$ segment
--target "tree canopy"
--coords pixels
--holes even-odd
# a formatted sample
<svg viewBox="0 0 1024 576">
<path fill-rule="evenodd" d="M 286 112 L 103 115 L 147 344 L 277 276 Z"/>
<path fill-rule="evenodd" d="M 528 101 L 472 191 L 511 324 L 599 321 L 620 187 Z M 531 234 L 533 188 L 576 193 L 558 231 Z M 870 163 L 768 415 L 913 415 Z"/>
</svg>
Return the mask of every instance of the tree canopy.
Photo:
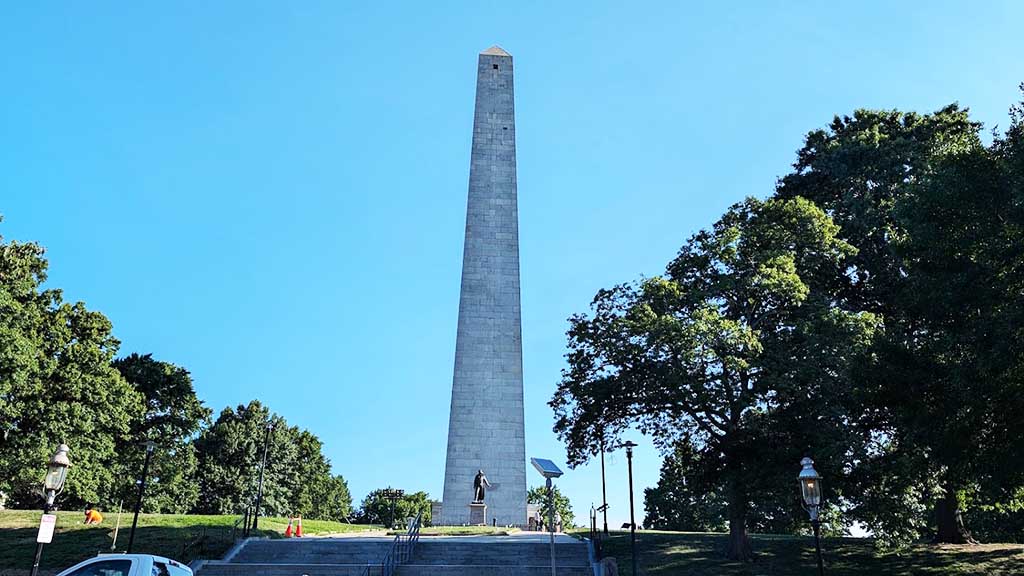
<svg viewBox="0 0 1024 576">
<path fill-rule="evenodd" d="M 781 178 L 772 197 L 732 206 L 714 226 L 691 237 L 663 275 L 598 291 L 589 314 L 570 318 L 568 364 L 551 404 L 556 414 L 554 429 L 566 443 L 570 465 L 581 464 L 627 429 L 649 434 L 667 455 L 659 484 L 646 493 L 649 522 L 661 526 L 711 526 L 726 509 L 732 557 L 749 558 L 744 530 L 801 531 L 806 524 L 793 495 L 792 479 L 801 455 L 812 455 L 826 480 L 826 529 L 842 532 L 855 520 L 867 526 L 881 543 L 898 544 L 928 536 L 937 542 L 969 542 L 971 525 L 981 534 L 1015 538 L 999 526 L 1019 526 L 1024 503 L 1024 399 L 1022 321 L 1024 309 L 1024 128 L 1021 105 L 1011 109 L 1011 127 L 985 144 L 980 125 L 964 109 L 952 104 L 931 114 L 860 110 L 808 135 L 791 173 Z"/>
<path fill-rule="evenodd" d="M 683 437 L 674 444 L 673 451 L 664 458 L 661 468 L 659 482 L 655 487 L 644 488 L 644 503 L 646 514 L 643 525 L 649 529 L 698 532 L 723 531 L 727 525 L 726 509 L 720 487 L 708 481 L 709 474 L 700 451 L 689 438 Z"/>
<path fill-rule="evenodd" d="M 872 415 L 868 428 L 886 441 L 863 467 L 865 495 L 887 497 L 869 486 L 883 476 L 891 476 L 890 484 L 913 487 L 915 491 L 898 499 L 903 503 L 863 501 L 864 519 L 883 525 L 902 524 L 897 516 L 913 515 L 909 508 L 934 503 L 934 538 L 945 543 L 970 541 L 960 514 L 973 493 L 1013 492 L 1021 483 L 1020 455 L 1013 440 L 1024 432 L 1019 404 L 1020 330 L 1006 321 L 1021 311 L 1019 274 L 1022 196 L 1013 169 L 1020 164 L 1020 117 L 1016 114 L 1010 131 L 987 147 L 981 142 L 981 124 L 971 121 L 967 110 L 952 104 L 932 114 L 859 111 L 852 117 L 837 118 L 828 129 L 810 133 L 793 172 L 781 180 L 777 196 L 808 198 L 829 212 L 840 227 L 840 235 L 858 248 L 835 296 L 877 314 L 881 321 L 871 360 L 850 384 L 864 392 L 865 411 Z M 905 526 L 912 538 L 922 527 Z M 897 536 L 901 529 L 883 529 Z"/>
<path fill-rule="evenodd" d="M 421 515 L 421 521 L 426 525 L 431 524 L 431 507 L 429 497 L 426 492 L 407 492 L 394 502 L 384 497 L 384 489 L 378 489 L 370 492 L 362 501 L 359 512 L 359 521 L 368 524 L 377 524 L 399 528 L 404 527 L 406 519 Z"/>
<path fill-rule="evenodd" d="M 197 512 L 237 513 L 252 505 L 266 422 L 274 422 L 265 488 L 265 511 L 279 514 L 300 513 L 312 518 L 341 519 L 351 514 L 351 498 L 344 477 L 332 474 L 320 440 L 311 433 L 291 426 L 257 402 L 224 411 L 215 423 L 209 423 L 211 412 L 198 398 L 187 369 L 137 352 L 117 359 L 119 345 L 109 319 L 79 303 L 64 302 L 61 290 L 45 287 L 48 264 L 40 245 L 0 239 L 0 491 L 8 496 L 7 506 L 33 508 L 41 504 L 40 487 L 48 459 L 60 443 L 69 444 L 72 467 L 58 505 L 70 509 L 88 504 L 114 510 L 120 501 L 133 501 L 146 450 L 140 445 L 148 439 L 156 443 L 148 475 L 143 509 L 148 512 Z"/>
<path fill-rule="evenodd" d="M 197 459 L 194 441 L 202 427 L 207 425 L 211 412 L 197 397 L 188 371 L 171 363 L 154 360 L 150 354 L 142 355 L 134 353 L 113 362 L 114 367 L 144 398 L 145 411 L 139 419 L 133 421 L 129 439 L 119 448 L 121 472 L 120 493 L 130 499 L 134 494 L 135 481 L 142 467 L 146 452 L 139 444 L 144 441 L 155 441 L 159 450 L 154 450 L 144 504 L 145 511 L 156 513 L 185 513 L 191 510 L 199 497 L 199 488 L 196 478 Z"/>
<path fill-rule="evenodd" d="M 560 491 L 557 485 L 553 485 L 551 492 L 554 500 L 554 508 L 556 516 L 561 522 L 561 526 L 565 529 L 575 527 L 575 516 L 569 498 Z M 527 493 L 527 503 L 540 506 L 543 513 L 544 523 L 548 522 L 549 493 L 546 486 L 540 485 L 529 489 Z"/>
<path fill-rule="evenodd" d="M 847 438 L 850 415 L 843 404 L 842 378 L 859 352 L 867 346 L 876 322 L 871 314 L 845 309 L 831 298 L 829 290 L 855 249 L 837 236 L 838 228 L 823 211 L 802 198 L 763 201 L 751 199 L 732 207 L 715 226 L 692 237 L 668 266 L 666 276 L 600 291 L 592 304 L 593 315 L 571 318 L 569 366 L 551 404 L 556 412 L 556 432 L 567 442 L 570 465 L 579 464 L 598 450 L 608 433 L 614 436 L 634 425 L 666 448 L 686 435 L 713 465 L 709 470 L 724 484 L 728 507 L 732 557 L 744 559 L 750 555 L 746 524 L 753 497 L 765 479 L 798 461 L 800 451 L 815 448 L 843 459 L 845 450 L 821 442 Z M 790 459 L 763 456 L 780 446 L 790 450 Z M 819 433 L 792 423 L 786 418 L 814 424 Z"/>
<path fill-rule="evenodd" d="M 264 514 L 278 515 L 301 514 L 307 517 L 341 518 L 350 515 L 351 498 L 345 481 L 331 476 L 329 461 L 321 454 L 322 445 L 318 438 L 307 431 L 292 427 L 280 416 L 272 413 L 257 400 L 234 408 L 225 408 L 211 426 L 204 430 L 196 442 L 199 460 L 197 475 L 200 487 L 200 496 L 196 509 L 202 513 L 223 514 L 238 513 L 255 504 L 264 445 L 267 444 L 267 463 L 264 476 L 262 510 Z M 334 503 L 338 509 L 326 508 Z"/>
<path fill-rule="evenodd" d="M 130 438 L 131 422 L 139 418 L 143 409 L 142 398 L 111 365 L 119 344 L 112 334 L 112 323 L 100 313 L 87 309 L 83 303 L 64 303 L 60 289 L 43 288 L 48 265 L 42 247 L 34 243 L 6 242 L 0 236 L 0 428 L 0 490 L 9 494 L 11 506 L 36 506 L 39 502 L 39 487 L 48 461 L 59 443 L 71 445 L 75 466 L 65 485 L 64 501 L 75 504 L 97 500 L 112 492 L 117 482 L 117 447 Z"/>
</svg>

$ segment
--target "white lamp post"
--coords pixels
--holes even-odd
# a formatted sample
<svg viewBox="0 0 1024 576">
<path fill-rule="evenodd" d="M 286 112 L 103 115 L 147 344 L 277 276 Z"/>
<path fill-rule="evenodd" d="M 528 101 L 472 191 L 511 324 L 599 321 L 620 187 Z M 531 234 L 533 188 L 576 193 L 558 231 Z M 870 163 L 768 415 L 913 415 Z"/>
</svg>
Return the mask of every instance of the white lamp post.
<svg viewBox="0 0 1024 576">
<path fill-rule="evenodd" d="M 44 508 L 43 507 L 44 517 L 52 510 L 56 495 L 62 491 L 66 479 L 67 471 L 71 464 L 68 454 L 70 448 L 62 442 L 48 462 L 48 469 L 43 482 Z M 42 552 L 43 542 L 37 540 L 37 546 L 30 575 L 37 576 Z"/>
</svg>

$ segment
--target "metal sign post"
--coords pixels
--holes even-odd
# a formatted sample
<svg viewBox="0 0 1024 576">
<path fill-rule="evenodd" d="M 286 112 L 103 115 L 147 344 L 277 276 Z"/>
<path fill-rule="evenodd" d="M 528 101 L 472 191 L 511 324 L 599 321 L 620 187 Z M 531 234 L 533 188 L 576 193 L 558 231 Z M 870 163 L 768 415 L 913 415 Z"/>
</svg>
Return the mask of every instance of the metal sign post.
<svg viewBox="0 0 1024 576">
<path fill-rule="evenodd" d="M 563 473 L 552 461 L 544 459 L 531 458 L 531 462 L 537 471 L 545 477 L 548 496 L 549 510 L 549 531 L 551 566 L 551 572 L 552 576 L 556 576 L 556 559 L 554 541 L 555 519 L 555 505 L 552 479 L 560 477 Z"/>
<path fill-rule="evenodd" d="M 123 499 L 118 503 L 118 510 L 116 522 L 115 529 L 113 533 L 113 538 L 112 543 L 110 549 L 113 552 L 116 548 L 116 544 L 118 536 L 121 519 Z"/>
</svg>

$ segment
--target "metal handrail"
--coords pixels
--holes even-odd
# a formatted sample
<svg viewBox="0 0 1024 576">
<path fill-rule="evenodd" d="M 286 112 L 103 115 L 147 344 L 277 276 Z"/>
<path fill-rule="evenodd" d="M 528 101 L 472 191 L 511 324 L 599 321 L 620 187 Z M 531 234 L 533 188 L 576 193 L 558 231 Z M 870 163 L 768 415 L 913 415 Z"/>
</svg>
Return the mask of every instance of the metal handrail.
<svg viewBox="0 0 1024 576">
<path fill-rule="evenodd" d="M 592 519 L 590 530 L 590 537 L 593 547 L 595 558 L 598 561 L 602 560 L 604 556 L 603 551 L 603 539 L 602 531 L 597 527 L 596 518 L 596 514 Z"/>
<path fill-rule="evenodd" d="M 244 532 L 244 528 L 240 528 L 240 526 L 246 518 L 246 516 L 241 516 L 234 522 L 231 528 L 231 539 L 233 542 L 238 539 L 240 534 Z"/>
<path fill-rule="evenodd" d="M 410 525 L 405 535 L 397 534 L 388 552 L 378 564 L 368 564 L 362 576 L 370 576 L 370 569 L 379 566 L 380 570 L 380 576 L 393 576 L 397 567 L 411 559 L 415 546 L 418 542 L 422 518 L 421 511 Z"/>
</svg>

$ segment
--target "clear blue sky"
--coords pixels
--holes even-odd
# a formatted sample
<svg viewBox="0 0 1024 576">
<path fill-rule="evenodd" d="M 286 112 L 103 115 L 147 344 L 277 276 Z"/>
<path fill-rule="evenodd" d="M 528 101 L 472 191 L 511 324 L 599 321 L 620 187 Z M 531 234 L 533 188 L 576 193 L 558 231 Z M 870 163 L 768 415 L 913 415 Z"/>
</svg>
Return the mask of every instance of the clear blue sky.
<svg viewBox="0 0 1024 576">
<path fill-rule="evenodd" d="M 1005 125 L 1024 73 L 1024 4 L 1017 2 L 780 2 L 639 3 L 464 2 L 460 3 L 225 2 L 7 3 L 0 27 L 0 133 L 5 138 L 0 158 L 0 233 L 9 238 L 38 241 L 48 248 L 51 284 L 111 317 L 124 352 L 146 352 L 191 369 L 201 398 L 215 410 L 256 398 L 322 438 L 336 471 L 345 475 L 356 498 L 387 484 L 440 497 L 453 360 L 469 159 L 476 54 L 497 43 L 515 56 L 528 455 L 564 460 L 564 449 L 552 435 L 549 401 L 564 362 L 566 317 L 586 309 L 597 288 L 661 272 L 686 238 L 746 195 L 766 196 L 792 161 L 804 133 L 860 106 L 928 111 L 957 100 L 988 126 Z M 561 481 L 582 519 L 601 495 L 598 468 L 572 470 Z M 647 440 L 637 437 L 637 504 L 643 487 L 655 484 L 660 458 Z M 628 518 L 624 456 L 609 466 L 613 524 Z"/>
</svg>

